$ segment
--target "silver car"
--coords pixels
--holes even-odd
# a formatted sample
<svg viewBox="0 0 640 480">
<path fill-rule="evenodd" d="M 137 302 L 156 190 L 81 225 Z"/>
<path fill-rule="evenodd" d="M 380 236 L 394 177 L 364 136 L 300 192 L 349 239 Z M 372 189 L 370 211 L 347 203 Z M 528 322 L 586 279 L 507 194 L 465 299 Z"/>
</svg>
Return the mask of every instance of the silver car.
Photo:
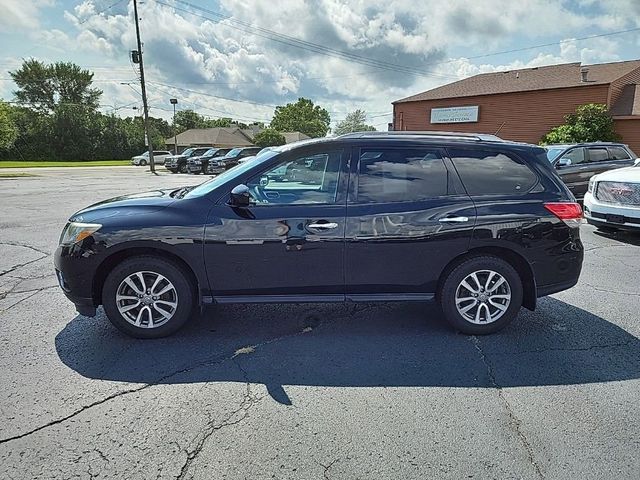
<svg viewBox="0 0 640 480">
<path fill-rule="evenodd" d="M 149 164 L 149 152 L 147 151 L 140 155 L 132 157 L 131 162 L 132 165 L 141 166 L 145 166 Z M 155 164 L 164 164 L 166 158 L 172 154 L 168 151 L 153 151 L 154 161 Z"/>
</svg>

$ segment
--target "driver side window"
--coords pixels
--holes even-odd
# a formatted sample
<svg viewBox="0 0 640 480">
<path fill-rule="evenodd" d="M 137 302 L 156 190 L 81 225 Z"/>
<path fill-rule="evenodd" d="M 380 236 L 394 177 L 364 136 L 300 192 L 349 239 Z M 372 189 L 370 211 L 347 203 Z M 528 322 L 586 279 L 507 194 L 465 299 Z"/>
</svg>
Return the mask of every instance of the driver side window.
<svg viewBox="0 0 640 480">
<path fill-rule="evenodd" d="M 297 156 L 290 156 L 275 166 L 249 179 L 247 183 L 253 200 L 259 205 L 316 204 L 332 204 L 336 201 L 342 153 L 341 151 L 329 151 Z"/>
</svg>

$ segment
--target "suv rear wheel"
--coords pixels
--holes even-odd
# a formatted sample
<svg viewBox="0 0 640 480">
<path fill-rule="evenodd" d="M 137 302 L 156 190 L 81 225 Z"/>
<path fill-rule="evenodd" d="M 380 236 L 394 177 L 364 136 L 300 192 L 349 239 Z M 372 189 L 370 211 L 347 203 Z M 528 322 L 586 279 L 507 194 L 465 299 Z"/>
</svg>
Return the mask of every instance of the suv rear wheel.
<svg viewBox="0 0 640 480">
<path fill-rule="evenodd" d="M 102 302 L 108 318 L 114 326 L 126 334 L 139 338 L 159 338 L 172 334 L 184 325 L 191 315 L 194 301 L 193 287 L 188 277 L 179 266 L 165 259 L 149 256 L 140 256 L 123 261 L 108 275 L 104 285 Z"/>
<path fill-rule="evenodd" d="M 503 328 L 515 318 L 522 304 L 523 291 L 522 282 L 518 273 L 509 263 L 496 257 L 490 256 L 477 256 L 466 260 L 452 270 L 445 279 L 439 297 L 440 303 L 447 320 L 455 329 L 465 334 L 478 335 L 493 333 Z"/>
</svg>

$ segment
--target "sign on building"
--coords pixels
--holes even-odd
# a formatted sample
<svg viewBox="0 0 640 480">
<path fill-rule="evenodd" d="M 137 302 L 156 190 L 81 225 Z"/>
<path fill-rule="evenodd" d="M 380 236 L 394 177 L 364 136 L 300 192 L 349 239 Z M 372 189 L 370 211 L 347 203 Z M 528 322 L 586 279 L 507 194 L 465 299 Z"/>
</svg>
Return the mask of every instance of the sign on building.
<svg viewBox="0 0 640 480">
<path fill-rule="evenodd" d="M 479 106 L 465 106 L 461 107 L 433 108 L 431 110 L 431 124 L 446 123 L 456 123 L 477 122 L 478 118 Z"/>
</svg>

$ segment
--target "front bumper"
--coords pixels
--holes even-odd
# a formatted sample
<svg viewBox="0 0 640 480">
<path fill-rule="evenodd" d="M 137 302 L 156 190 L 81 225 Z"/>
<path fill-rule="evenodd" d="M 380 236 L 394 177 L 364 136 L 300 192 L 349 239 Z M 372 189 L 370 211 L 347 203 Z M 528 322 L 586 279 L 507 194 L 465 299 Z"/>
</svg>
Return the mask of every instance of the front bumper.
<svg viewBox="0 0 640 480">
<path fill-rule="evenodd" d="M 584 198 L 584 216 L 588 223 L 597 226 L 609 226 L 617 228 L 632 229 L 640 229 L 640 207 L 636 206 L 615 205 L 601 202 L 595 198 L 589 191 Z"/>
<path fill-rule="evenodd" d="M 187 171 L 190 173 L 198 173 L 202 172 L 202 165 L 200 164 L 188 164 L 187 167 Z"/>
<path fill-rule="evenodd" d="M 82 315 L 91 317 L 96 315 L 96 306 L 93 296 L 92 268 L 86 268 L 86 263 L 93 263 L 85 258 L 76 254 L 77 249 L 75 246 L 67 247 L 63 247 L 59 246 L 54 255 L 54 263 L 56 276 L 60 287 L 65 295 L 75 306 L 77 311 Z"/>
</svg>

